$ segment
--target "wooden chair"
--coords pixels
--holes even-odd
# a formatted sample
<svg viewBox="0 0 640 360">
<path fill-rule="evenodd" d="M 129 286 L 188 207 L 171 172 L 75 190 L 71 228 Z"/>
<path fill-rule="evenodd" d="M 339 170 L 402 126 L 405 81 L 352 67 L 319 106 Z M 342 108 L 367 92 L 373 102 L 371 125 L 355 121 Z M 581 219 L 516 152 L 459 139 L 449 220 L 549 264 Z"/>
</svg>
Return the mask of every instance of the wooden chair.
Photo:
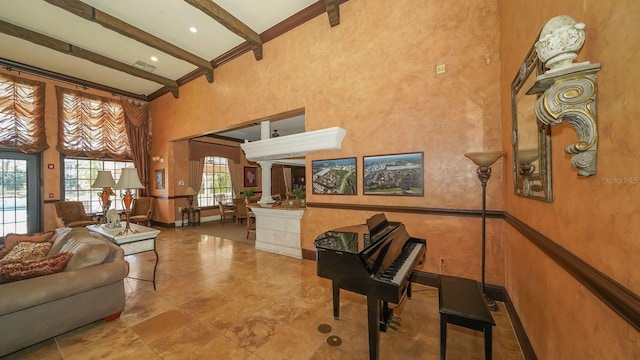
<svg viewBox="0 0 640 360">
<path fill-rule="evenodd" d="M 129 222 L 135 223 L 146 226 L 151 226 L 152 215 L 153 207 L 153 197 L 139 197 L 134 200 L 129 218 Z"/>
<path fill-rule="evenodd" d="M 240 221 L 245 220 L 248 218 L 248 213 L 245 201 L 245 199 L 241 198 L 235 198 L 237 199 L 233 199 L 235 215 L 235 219 L 236 225 L 237 227 L 239 225 Z"/>
<path fill-rule="evenodd" d="M 247 233 L 246 238 L 249 239 L 250 233 L 256 234 L 256 220 L 255 216 L 249 216 L 247 219 L 246 224 L 247 222 Z"/>
<path fill-rule="evenodd" d="M 229 218 L 233 219 L 235 222 L 235 218 L 236 214 L 235 209 L 229 206 L 225 206 L 220 202 L 218 202 L 219 210 L 221 218 L 220 220 L 222 225 L 224 225 L 226 219 Z"/>
<path fill-rule="evenodd" d="M 249 202 L 249 198 L 245 198 L 244 200 L 245 206 L 248 212 L 247 221 L 246 220 L 247 228 L 247 233 L 246 238 L 249 239 L 250 232 L 256 234 L 256 220 L 255 215 L 248 207 Z"/>
</svg>

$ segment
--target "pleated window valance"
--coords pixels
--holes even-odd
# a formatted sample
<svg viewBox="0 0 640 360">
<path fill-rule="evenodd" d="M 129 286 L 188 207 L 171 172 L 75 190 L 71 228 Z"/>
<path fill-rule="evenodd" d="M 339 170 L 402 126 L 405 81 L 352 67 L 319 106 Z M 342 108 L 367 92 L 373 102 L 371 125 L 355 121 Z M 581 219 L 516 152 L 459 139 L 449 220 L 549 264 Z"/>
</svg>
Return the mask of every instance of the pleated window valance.
<svg viewBox="0 0 640 360">
<path fill-rule="evenodd" d="M 189 159 L 194 160 L 198 160 L 207 156 L 214 156 L 226 158 L 231 160 L 237 163 L 240 163 L 241 155 L 241 149 L 238 147 L 227 145 L 209 143 L 205 142 L 195 141 L 189 141 Z"/>
<path fill-rule="evenodd" d="M 44 116 L 45 97 L 45 86 L 43 82 L 25 79 L 5 74 L 0 74 L 0 147 L 8 147 L 15 148 L 25 153 L 36 153 L 41 152 L 49 148 L 46 139 Z"/>
<path fill-rule="evenodd" d="M 57 149 L 62 154 L 70 156 L 85 156 L 91 158 L 109 158 L 119 160 L 132 159 L 132 154 L 126 128 L 124 111 L 121 101 L 85 93 L 60 87 L 56 87 L 58 110 L 58 142 Z"/>
</svg>

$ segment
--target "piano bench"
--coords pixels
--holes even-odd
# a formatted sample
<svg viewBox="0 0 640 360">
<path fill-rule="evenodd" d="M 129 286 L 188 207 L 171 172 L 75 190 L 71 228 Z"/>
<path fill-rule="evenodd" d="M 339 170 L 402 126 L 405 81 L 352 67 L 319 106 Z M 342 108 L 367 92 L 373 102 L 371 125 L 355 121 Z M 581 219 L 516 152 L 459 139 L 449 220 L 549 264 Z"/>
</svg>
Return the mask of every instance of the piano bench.
<svg viewBox="0 0 640 360">
<path fill-rule="evenodd" d="M 439 300 L 439 306 L 441 338 L 440 359 L 445 360 L 446 356 L 446 348 L 447 326 L 448 323 L 479 331 L 483 331 L 484 335 L 485 351 L 485 359 L 490 360 L 492 357 L 492 327 L 496 325 L 483 295 L 478 286 L 478 283 L 474 280 L 450 276 L 440 275 Z"/>
</svg>

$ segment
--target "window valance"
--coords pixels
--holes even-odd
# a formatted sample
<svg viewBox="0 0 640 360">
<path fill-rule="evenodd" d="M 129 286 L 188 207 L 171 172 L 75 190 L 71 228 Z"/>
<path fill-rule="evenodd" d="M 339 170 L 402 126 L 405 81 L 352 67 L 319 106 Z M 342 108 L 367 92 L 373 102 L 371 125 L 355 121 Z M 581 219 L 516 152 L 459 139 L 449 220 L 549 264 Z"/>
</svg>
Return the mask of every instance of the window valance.
<svg viewBox="0 0 640 360">
<path fill-rule="evenodd" d="M 36 153 L 41 152 L 49 148 L 46 139 L 44 116 L 44 109 L 45 83 L 4 74 L 0 74 L 0 147 L 8 147 L 15 148 L 25 153 Z"/>
<path fill-rule="evenodd" d="M 126 129 L 125 118 L 122 102 L 118 100 L 94 95 L 56 86 L 58 110 L 58 142 L 57 149 L 62 154 L 72 156 L 85 156 L 91 158 L 109 158 L 120 160 L 133 158 Z"/>
</svg>

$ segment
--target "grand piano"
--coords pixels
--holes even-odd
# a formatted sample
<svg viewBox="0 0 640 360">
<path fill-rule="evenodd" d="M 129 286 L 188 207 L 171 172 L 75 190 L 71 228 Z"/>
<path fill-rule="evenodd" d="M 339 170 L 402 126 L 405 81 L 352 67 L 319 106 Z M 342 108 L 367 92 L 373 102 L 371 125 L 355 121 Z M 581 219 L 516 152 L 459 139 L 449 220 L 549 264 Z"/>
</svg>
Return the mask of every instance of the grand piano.
<svg viewBox="0 0 640 360">
<path fill-rule="evenodd" d="M 379 352 L 379 331 L 386 331 L 392 312 L 387 303 L 399 304 L 405 297 L 411 297 L 411 285 L 410 278 L 416 266 L 424 261 L 426 250 L 426 240 L 410 237 L 404 224 L 397 222 L 389 222 L 384 214 L 377 214 L 367 220 L 365 224 L 350 226 L 324 232 L 315 239 L 314 244 L 316 248 L 318 276 L 332 280 L 334 318 L 339 319 L 340 288 L 367 296 L 367 302 L 369 343 L 370 360 L 377 360 Z"/>
</svg>

